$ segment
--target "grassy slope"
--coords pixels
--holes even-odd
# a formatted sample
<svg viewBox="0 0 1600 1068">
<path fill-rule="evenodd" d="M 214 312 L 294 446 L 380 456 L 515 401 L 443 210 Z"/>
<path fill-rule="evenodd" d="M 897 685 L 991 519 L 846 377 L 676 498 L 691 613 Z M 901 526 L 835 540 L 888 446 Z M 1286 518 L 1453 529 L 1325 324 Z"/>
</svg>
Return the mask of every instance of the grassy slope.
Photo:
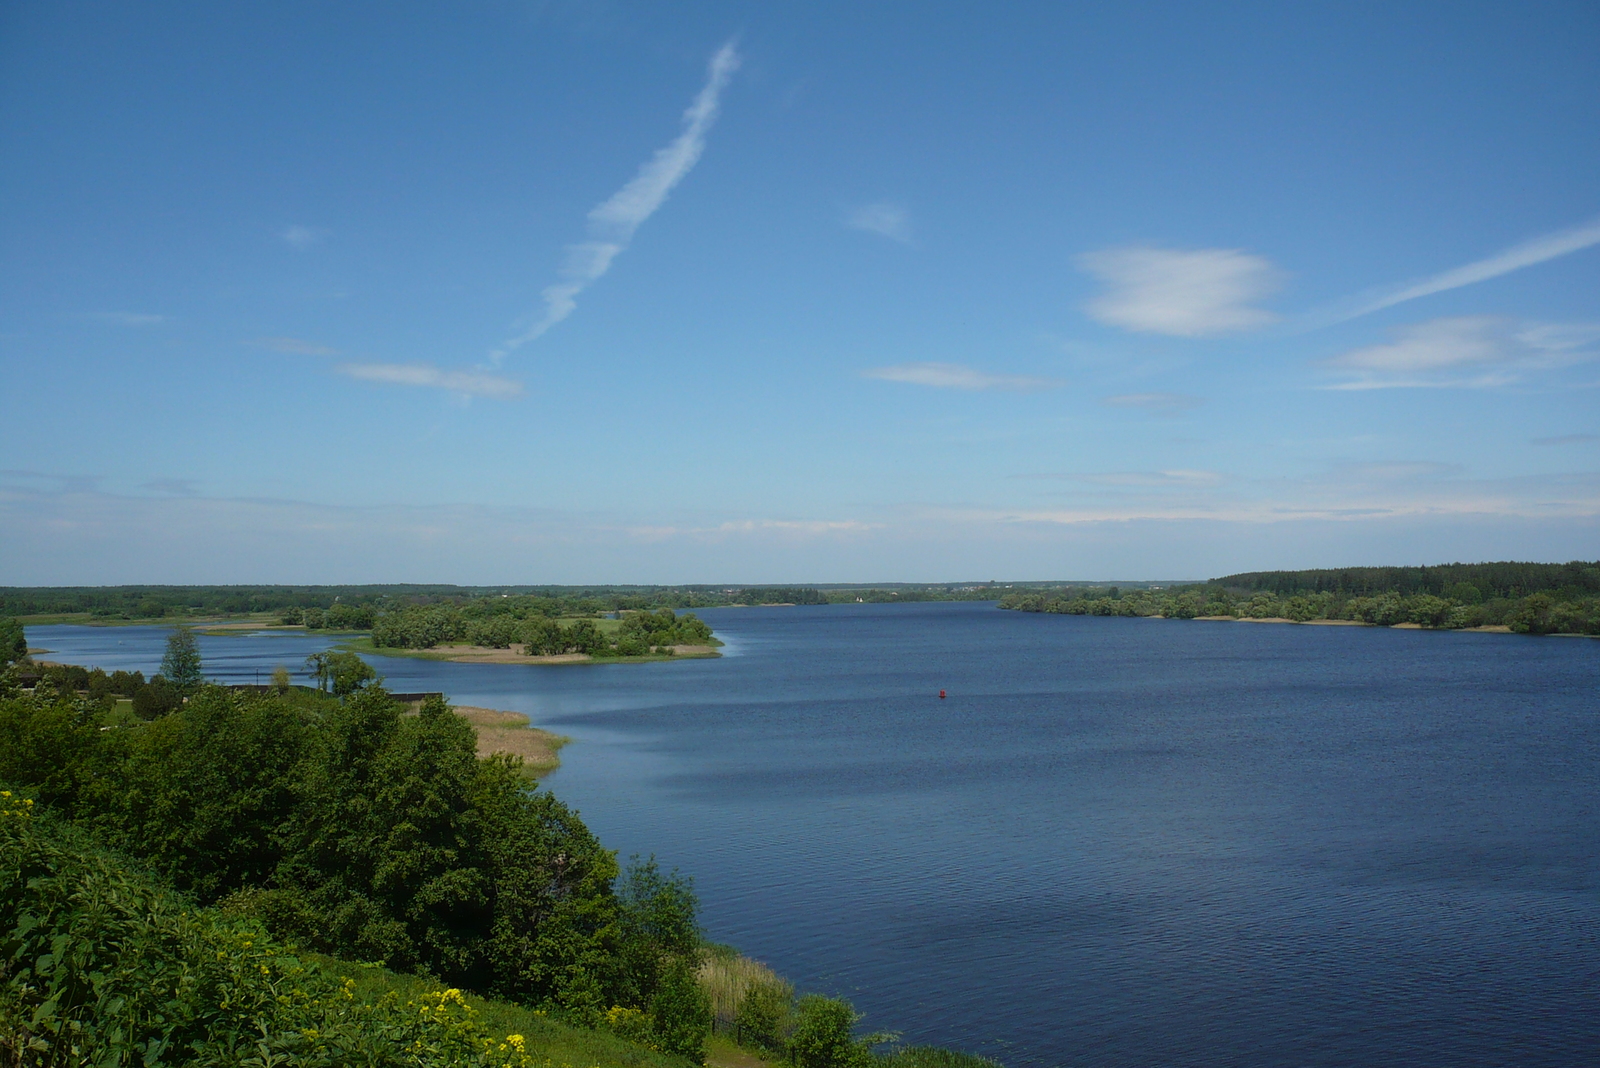
<svg viewBox="0 0 1600 1068">
<path fill-rule="evenodd" d="M 565 1024 L 526 1007 L 465 994 L 465 999 L 479 1014 L 492 1037 L 499 1040 L 510 1034 L 522 1034 L 529 1054 L 548 1059 L 554 1066 L 585 1068 L 693 1068 L 686 1058 L 653 1051 L 629 1042 L 606 1031 L 591 1031 Z M 376 1001 L 391 992 L 404 1000 L 438 990 L 442 984 L 419 977 L 391 972 L 376 965 L 358 964 L 315 954 L 303 954 L 329 973 L 355 980 L 355 996 L 362 1001 Z"/>
</svg>

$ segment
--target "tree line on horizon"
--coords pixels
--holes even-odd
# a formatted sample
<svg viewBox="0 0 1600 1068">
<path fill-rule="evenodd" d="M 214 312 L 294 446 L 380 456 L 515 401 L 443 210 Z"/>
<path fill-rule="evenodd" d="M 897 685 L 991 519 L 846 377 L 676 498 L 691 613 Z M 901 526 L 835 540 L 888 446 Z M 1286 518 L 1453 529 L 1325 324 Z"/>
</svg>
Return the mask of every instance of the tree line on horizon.
<svg viewBox="0 0 1600 1068">
<path fill-rule="evenodd" d="M 863 601 L 888 603 L 933 600 L 993 599 L 990 587 L 943 584 L 887 584 L 883 586 L 720 586 L 468 587 L 441 585 L 221 586 L 0 587 L 0 616 L 88 615 L 93 620 L 133 620 L 276 613 L 285 624 L 335 630 L 366 630 L 380 614 L 409 607 L 453 606 L 470 612 L 497 601 L 510 601 L 549 616 L 593 616 L 621 611 L 688 610 L 735 605 L 820 604 Z"/>
<path fill-rule="evenodd" d="M 1561 633 L 1600 635 L 1600 563 L 1575 562 L 1566 564 L 1499 563 L 1408 568 L 1367 568 L 1242 574 L 1202 584 L 1138 590 L 1078 586 L 1015 592 L 1000 599 L 999 607 L 1018 611 L 1109 616 L 1155 616 L 1184 619 L 1204 617 L 1346 621 L 1387 626 L 1410 624 L 1444 630 L 1504 625 L 1514 632 L 1539 635 Z"/>
</svg>

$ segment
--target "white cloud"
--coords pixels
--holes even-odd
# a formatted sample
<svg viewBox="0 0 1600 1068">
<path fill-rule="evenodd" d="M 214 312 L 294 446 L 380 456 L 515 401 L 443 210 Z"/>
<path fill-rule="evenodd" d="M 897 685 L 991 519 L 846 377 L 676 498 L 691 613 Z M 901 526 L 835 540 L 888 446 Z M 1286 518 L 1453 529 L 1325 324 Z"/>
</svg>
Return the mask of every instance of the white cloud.
<svg viewBox="0 0 1600 1068">
<path fill-rule="evenodd" d="M 993 375 L 960 365 L 944 363 L 909 363 L 866 370 L 862 373 L 864 377 L 932 387 L 977 390 L 1034 391 L 1059 387 L 1064 384 L 1058 380 L 1027 376 Z"/>
<path fill-rule="evenodd" d="M 717 115 L 721 94 L 741 62 L 731 41 L 711 57 L 706 84 L 683 115 L 684 130 L 642 166 L 634 178 L 588 214 L 589 241 L 569 246 L 559 274 L 563 280 L 542 290 L 543 313 L 529 329 L 509 339 L 489 355 L 495 366 L 509 353 L 541 336 L 572 313 L 578 294 L 606 273 L 615 257 L 628 246 L 637 228 L 659 208 L 673 189 L 689 173 L 705 150 L 706 136 Z"/>
<path fill-rule="evenodd" d="M 1350 390 L 1387 388 L 1492 387 L 1516 382 L 1526 371 L 1561 366 L 1589 357 L 1580 350 L 1600 338 L 1600 327 L 1588 324 L 1555 324 L 1523 323 L 1495 316 L 1463 316 L 1439 318 L 1398 328 L 1393 342 L 1352 350 L 1326 361 L 1328 367 L 1355 373 L 1356 378 L 1327 388 Z"/>
<path fill-rule="evenodd" d="M 888 202 L 879 202 L 857 208 L 849 214 L 847 221 L 851 227 L 880 235 L 904 244 L 912 244 L 913 234 L 909 214 L 904 207 Z"/>
<path fill-rule="evenodd" d="M 1600 217 L 1575 227 L 1534 238 L 1495 255 L 1446 271 L 1361 303 L 1354 309 L 1340 316 L 1339 320 L 1353 318 L 1407 301 L 1479 282 L 1600 244 Z"/>
<path fill-rule="evenodd" d="M 522 382 L 476 371 L 453 371 L 441 369 L 428 364 L 405 364 L 363 363 L 342 365 L 336 369 L 346 376 L 362 380 L 401 385 L 436 388 L 467 395 L 506 398 L 518 396 L 523 392 Z"/>
<path fill-rule="evenodd" d="M 1133 331 L 1188 337 L 1206 336 L 1250 330 L 1275 321 L 1274 314 L 1251 305 L 1278 289 L 1281 274 L 1267 259 L 1235 249 L 1178 250 L 1149 248 L 1108 249 L 1078 256 L 1077 264 L 1109 285 L 1108 290 L 1088 304 L 1088 313 L 1099 321 Z"/>
<path fill-rule="evenodd" d="M 302 250 L 320 242 L 327 234 L 326 230 L 296 224 L 289 227 L 280 235 L 282 240 L 294 248 Z"/>
<path fill-rule="evenodd" d="M 1110 396 L 1103 399 L 1101 403 L 1109 406 L 1142 409 L 1159 415 L 1177 415 L 1199 406 L 1204 403 L 1203 399 L 1191 395 L 1167 392 L 1151 392 Z"/>
<path fill-rule="evenodd" d="M 96 313 L 95 318 L 125 326 L 147 326 L 156 325 L 167 321 L 167 316 L 159 314 L 118 312 Z"/>
</svg>

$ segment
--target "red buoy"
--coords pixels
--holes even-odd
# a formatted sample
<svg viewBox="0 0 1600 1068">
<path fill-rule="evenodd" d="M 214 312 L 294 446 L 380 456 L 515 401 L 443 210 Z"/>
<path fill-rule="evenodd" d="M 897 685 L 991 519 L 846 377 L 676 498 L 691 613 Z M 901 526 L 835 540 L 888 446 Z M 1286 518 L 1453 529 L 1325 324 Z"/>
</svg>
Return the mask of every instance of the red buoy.
<svg viewBox="0 0 1600 1068">
<path fill-rule="evenodd" d="M 941 689 L 939 692 L 939 698 L 943 699 L 946 698 L 946 691 Z"/>
</svg>

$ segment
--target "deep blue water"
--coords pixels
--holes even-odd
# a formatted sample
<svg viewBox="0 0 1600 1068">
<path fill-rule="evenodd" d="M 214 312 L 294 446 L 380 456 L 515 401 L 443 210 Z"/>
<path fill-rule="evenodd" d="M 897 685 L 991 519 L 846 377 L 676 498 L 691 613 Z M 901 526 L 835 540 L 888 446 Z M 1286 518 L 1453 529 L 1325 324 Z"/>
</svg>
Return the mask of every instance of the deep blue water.
<svg viewBox="0 0 1600 1068">
<path fill-rule="evenodd" d="M 651 852 L 695 877 L 709 934 L 769 963 L 803 987 L 851 997 L 871 1028 L 990 1054 L 1014 1068 L 1037 1065 L 1571 1065 L 1600 1063 L 1600 642 L 1374 629 L 1024 615 L 968 603 L 705 611 L 729 653 L 714 662 L 532 668 L 375 659 L 395 690 L 442 689 L 458 702 L 517 709 L 576 739 L 548 784 L 622 855 Z M 151 669 L 160 658 L 163 629 L 29 628 L 62 661 Z M 201 639 L 208 668 L 240 682 L 323 646 L 309 635 Z"/>
</svg>

